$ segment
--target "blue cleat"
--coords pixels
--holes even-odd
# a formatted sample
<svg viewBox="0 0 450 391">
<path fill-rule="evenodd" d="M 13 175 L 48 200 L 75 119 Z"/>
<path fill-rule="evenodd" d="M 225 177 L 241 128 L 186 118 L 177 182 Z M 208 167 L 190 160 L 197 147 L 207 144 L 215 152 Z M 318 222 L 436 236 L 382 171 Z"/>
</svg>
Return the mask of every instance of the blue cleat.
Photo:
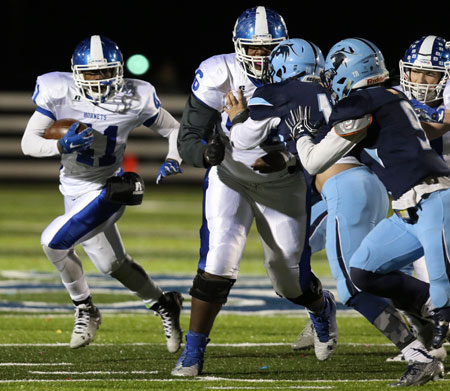
<svg viewBox="0 0 450 391">
<path fill-rule="evenodd" d="M 185 341 L 186 341 L 184 350 L 175 367 L 170 373 L 174 376 L 181 376 L 192 377 L 200 375 L 202 372 L 206 346 L 210 340 L 206 335 L 189 331 L 185 337 Z"/>
</svg>

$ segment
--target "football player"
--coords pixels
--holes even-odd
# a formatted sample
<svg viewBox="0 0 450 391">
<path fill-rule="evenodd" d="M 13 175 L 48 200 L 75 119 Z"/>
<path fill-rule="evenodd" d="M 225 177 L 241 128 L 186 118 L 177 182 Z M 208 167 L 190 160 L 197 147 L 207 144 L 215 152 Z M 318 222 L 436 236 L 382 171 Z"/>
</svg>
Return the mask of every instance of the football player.
<svg viewBox="0 0 450 391">
<path fill-rule="evenodd" d="M 279 295 L 309 309 L 320 338 L 316 346 L 316 353 L 319 359 L 327 359 L 335 349 L 337 336 L 335 299 L 330 292 L 322 291 L 320 281 L 311 273 L 309 248 L 306 244 L 308 216 L 306 183 L 294 157 L 286 153 L 283 144 L 276 135 L 269 134 L 251 149 L 243 150 L 233 147 L 229 140 L 231 122 L 225 109 L 229 92 L 248 100 L 261 82 L 266 64 L 266 58 L 275 46 L 287 38 L 287 29 L 283 18 L 273 10 L 260 6 L 245 10 L 237 19 L 233 33 L 235 53 L 214 56 L 202 62 L 196 72 L 194 83 L 183 114 L 178 140 L 180 154 L 185 162 L 195 166 L 208 168 L 204 183 L 204 216 L 201 231 L 201 247 L 197 273 L 190 291 L 192 301 L 189 330 L 185 338 L 185 349 L 171 373 L 176 376 L 196 376 L 202 373 L 205 351 L 214 322 L 238 275 L 241 258 L 251 225 L 255 221 L 263 246 L 265 267 L 275 290 Z"/>
<path fill-rule="evenodd" d="M 326 232 L 326 248 L 332 274 L 336 280 L 338 293 L 342 302 L 358 311 L 401 350 L 412 342 L 415 338 L 403 320 L 402 316 L 387 300 L 371 294 L 359 291 L 354 285 L 349 274 L 349 266 L 350 258 L 368 232 L 379 222 L 387 216 L 389 201 L 386 189 L 377 176 L 373 173 L 354 156 L 350 154 L 339 160 L 327 170 L 311 178 L 312 197 L 321 197 L 328 213 Z M 324 61 L 319 48 L 312 43 L 301 39 L 289 39 L 279 44 L 270 54 L 270 81 L 274 83 L 258 88 L 248 103 L 250 118 L 246 122 L 233 126 L 231 132 L 231 141 L 241 148 L 251 148 L 257 137 L 263 137 L 270 129 L 264 123 L 270 123 L 270 117 L 280 117 L 282 121 L 278 129 L 290 151 L 295 153 L 295 140 L 288 124 L 296 123 L 290 112 L 298 107 L 308 107 L 309 129 L 316 129 L 327 125 L 332 109 L 332 101 L 328 91 L 320 85 L 319 73 L 324 67 Z M 311 322 L 302 332 L 293 348 L 298 349 L 314 346 L 314 328 Z M 323 248 L 312 247 L 312 251 L 317 251 Z M 303 114 L 294 111 L 297 118 Z M 319 240 L 313 238 L 314 247 Z M 235 105 L 230 99 L 229 104 Z"/>
<path fill-rule="evenodd" d="M 393 197 L 392 206 L 395 212 L 392 216 L 381 221 L 366 236 L 350 260 L 350 275 L 355 286 L 363 291 L 391 299 L 397 308 L 420 316 L 428 316 L 432 307 L 435 324 L 433 329 L 432 348 L 439 348 L 447 337 L 450 314 L 450 290 L 447 249 L 450 239 L 448 235 L 450 220 L 448 213 L 450 205 L 450 171 L 437 152 L 432 149 L 412 106 L 406 96 L 394 89 L 385 88 L 382 84 L 387 77 L 382 52 L 371 42 L 357 37 L 340 41 L 333 46 L 327 56 L 325 70 L 330 86 L 338 100 L 330 117 L 331 130 L 316 144 L 304 123 L 309 123 L 303 118 L 291 126 L 297 140 L 297 148 L 302 164 L 311 175 L 323 172 L 340 157 L 353 150 L 359 157 L 380 179 Z M 419 385 L 443 375 L 443 364 L 431 356 L 419 340 L 413 340 L 401 350 L 409 364 L 407 370 L 395 386 Z M 430 280 L 430 284 L 398 271 L 404 266 L 412 262 L 424 253 Z"/>
<path fill-rule="evenodd" d="M 64 197 L 65 213 L 53 220 L 42 233 L 41 242 L 44 252 L 57 269 L 75 307 L 74 327 L 70 343 L 71 349 L 88 345 L 94 338 L 101 321 L 101 313 L 93 302 L 81 261 L 74 248 L 80 244 L 99 271 L 116 279 L 144 301 L 145 305 L 161 316 L 168 350 L 173 353 L 179 349 L 182 337 L 179 320 L 183 297 L 177 292 L 164 292 L 133 259 L 125 250 L 116 224 L 124 212 L 126 204 L 136 204 L 142 200 L 142 185 L 137 174 L 123 173 L 121 165 L 129 133 L 135 128 L 142 125 L 153 129 L 168 140 L 169 148 L 167 157 L 158 174 L 157 183 L 165 176 L 182 172 L 179 166 L 181 161 L 176 144 L 179 124 L 161 105 L 154 87 L 147 82 L 135 79 L 123 79 L 123 57 L 117 45 L 106 36 L 94 35 L 77 44 L 72 57 L 72 72 L 51 72 L 38 77 L 33 99 L 37 106 L 26 127 L 22 140 L 22 149 L 25 155 L 37 157 L 61 156 L 60 183 L 59 189 Z M 57 119 L 70 118 L 77 120 L 60 140 L 47 139 L 43 136 L 45 132 Z M 79 122 L 87 124 L 88 128 L 77 134 Z"/>
</svg>

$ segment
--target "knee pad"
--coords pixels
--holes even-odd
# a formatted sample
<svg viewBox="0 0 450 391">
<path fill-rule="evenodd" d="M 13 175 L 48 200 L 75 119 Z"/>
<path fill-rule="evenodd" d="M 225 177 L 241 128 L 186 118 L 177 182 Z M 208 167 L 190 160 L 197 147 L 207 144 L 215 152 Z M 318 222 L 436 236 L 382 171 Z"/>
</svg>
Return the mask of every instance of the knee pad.
<svg viewBox="0 0 450 391">
<path fill-rule="evenodd" d="M 311 272 L 310 282 L 309 285 L 305 291 L 303 291 L 302 295 L 296 298 L 287 298 L 295 304 L 307 307 L 312 303 L 322 298 L 323 294 L 321 281 L 316 277 L 312 271 Z"/>
<path fill-rule="evenodd" d="M 229 293 L 236 280 L 232 279 L 220 278 L 215 278 L 208 275 L 202 270 L 198 270 L 197 274 L 193 281 L 193 285 L 189 292 L 191 296 L 200 300 L 211 303 L 225 304 Z"/>
</svg>

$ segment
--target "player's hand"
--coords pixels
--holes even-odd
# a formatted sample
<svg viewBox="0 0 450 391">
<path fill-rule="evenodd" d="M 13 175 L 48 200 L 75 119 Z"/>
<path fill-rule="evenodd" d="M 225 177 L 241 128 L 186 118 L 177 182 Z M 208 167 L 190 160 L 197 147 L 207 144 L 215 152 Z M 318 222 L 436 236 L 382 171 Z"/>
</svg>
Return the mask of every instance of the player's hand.
<svg viewBox="0 0 450 391">
<path fill-rule="evenodd" d="M 183 171 L 180 167 L 178 162 L 176 160 L 172 159 L 167 159 L 161 166 L 158 172 L 157 178 L 156 180 L 156 184 L 158 184 L 162 181 L 164 177 L 172 175 L 179 174 L 183 173 Z"/>
<path fill-rule="evenodd" d="M 214 166 L 220 164 L 224 158 L 225 152 L 225 145 L 221 140 L 219 134 L 214 134 L 214 135 L 209 142 L 204 154 L 204 159 L 208 167 L 209 166 Z"/>
<path fill-rule="evenodd" d="M 75 151 L 84 150 L 88 149 L 92 143 L 94 137 L 92 128 L 87 128 L 80 133 L 76 133 L 76 131 L 81 124 L 78 122 L 74 122 L 69 128 L 64 136 L 58 142 L 62 153 L 71 153 Z"/>
<path fill-rule="evenodd" d="M 410 99 L 411 103 L 420 120 L 426 122 L 444 123 L 445 113 L 445 108 L 434 108 L 429 106 L 422 102 L 418 101 L 415 99 Z"/>
<path fill-rule="evenodd" d="M 310 112 L 310 107 L 308 106 L 304 107 L 300 106 L 295 109 L 291 110 L 289 115 L 286 120 L 286 124 L 290 131 L 290 134 L 293 140 L 297 141 L 300 137 L 307 136 L 313 136 L 316 130 L 312 128 L 309 124 Z"/>
<path fill-rule="evenodd" d="M 247 107 L 243 93 L 241 89 L 238 89 L 237 94 L 237 99 L 232 91 L 228 92 L 225 98 L 226 100 L 226 105 L 224 109 L 233 125 L 236 123 L 243 122 L 248 118 L 248 112 Z"/>
</svg>

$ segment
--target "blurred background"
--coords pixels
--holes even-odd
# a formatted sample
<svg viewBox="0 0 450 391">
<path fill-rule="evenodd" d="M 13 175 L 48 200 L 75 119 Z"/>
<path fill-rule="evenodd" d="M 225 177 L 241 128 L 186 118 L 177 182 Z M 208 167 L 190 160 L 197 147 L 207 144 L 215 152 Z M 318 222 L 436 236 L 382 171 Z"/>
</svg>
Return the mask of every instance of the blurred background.
<svg viewBox="0 0 450 391">
<path fill-rule="evenodd" d="M 189 92 L 195 70 L 201 61 L 215 54 L 228 53 L 234 50 L 231 38 L 235 20 L 245 9 L 259 5 L 264 5 L 277 11 L 284 17 L 290 37 L 299 37 L 313 41 L 320 47 L 325 55 L 334 43 L 347 37 L 364 37 L 376 44 L 384 54 L 388 69 L 394 74 L 398 71 L 398 61 L 411 43 L 424 35 L 450 36 L 442 15 L 446 14 L 445 6 L 431 8 L 426 4 L 415 5 L 402 3 L 381 6 L 377 3 L 349 2 L 296 2 L 290 1 L 240 2 L 162 2 L 129 0 L 121 3 L 98 1 L 83 2 L 6 0 L 2 4 L 2 38 L 0 67 L 3 77 L 0 86 L 0 182 L 15 181 L 56 181 L 58 172 L 58 159 L 38 159 L 23 157 L 20 148 L 20 138 L 34 107 L 31 97 L 37 75 L 52 71 L 70 71 L 70 58 L 77 43 L 93 34 L 106 35 L 117 43 L 126 60 L 137 54 L 146 57 L 149 68 L 142 74 L 132 74 L 127 67 L 124 76 L 141 78 L 150 82 L 155 86 L 162 103 L 176 118 L 180 118 L 186 97 Z M 166 142 L 139 128 L 131 137 L 128 152 L 129 163 L 148 179 L 153 179 L 166 152 Z M 173 177 L 179 182 L 200 182 L 204 170 L 185 167 L 185 175 Z M 405 11 L 406 6 L 416 7 Z"/>
</svg>

